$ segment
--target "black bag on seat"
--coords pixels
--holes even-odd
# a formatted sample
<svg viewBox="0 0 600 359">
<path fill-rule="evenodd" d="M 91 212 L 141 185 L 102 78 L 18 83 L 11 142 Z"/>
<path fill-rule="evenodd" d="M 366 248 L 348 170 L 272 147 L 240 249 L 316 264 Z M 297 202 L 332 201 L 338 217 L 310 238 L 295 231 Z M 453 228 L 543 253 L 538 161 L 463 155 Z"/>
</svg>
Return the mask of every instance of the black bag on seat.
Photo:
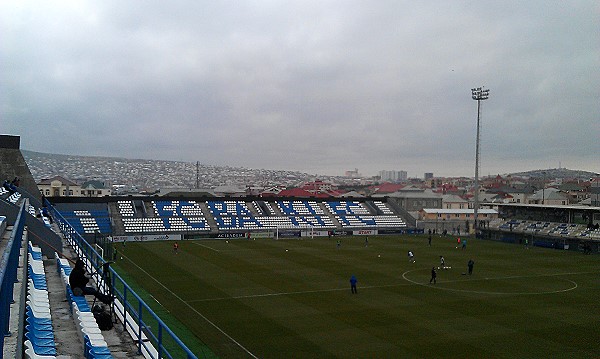
<svg viewBox="0 0 600 359">
<path fill-rule="evenodd" d="M 92 312 L 100 330 L 109 330 L 113 328 L 113 324 L 111 316 L 109 312 L 105 311 L 105 310 L 102 306 L 98 305 L 94 305 Z"/>
</svg>

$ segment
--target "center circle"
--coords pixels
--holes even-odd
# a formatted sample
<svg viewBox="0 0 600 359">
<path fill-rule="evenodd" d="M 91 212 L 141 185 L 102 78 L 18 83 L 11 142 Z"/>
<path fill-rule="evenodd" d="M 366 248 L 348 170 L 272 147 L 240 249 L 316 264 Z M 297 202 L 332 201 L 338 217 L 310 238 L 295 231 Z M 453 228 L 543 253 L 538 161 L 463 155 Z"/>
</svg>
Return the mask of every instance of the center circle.
<svg viewBox="0 0 600 359">
<path fill-rule="evenodd" d="M 436 284 L 430 284 L 429 282 L 423 283 L 408 278 L 408 274 L 413 272 L 422 271 L 428 269 L 413 269 L 403 273 L 402 278 L 407 281 L 416 285 L 428 287 L 439 290 L 467 293 L 497 295 L 534 295 L 560 293 L 570 291 L 576 289 L 579 285 L 575 282 L 568 279 L 559 278 L 561 281 L 569 283 L 569 286 L 561 289 L 546 291 L 514 292 L 490 291 L 485 291 L 450 288 L 443 286 L 443 284 L 463 282 L 466 281 L 461 280 L 442 282 L 442 285 Z M 532 276 L 512 276 L 508 277 L 486 278 L 475 279 L 478 281 L 488 281 L 514 279 L 530 277 Z"/>
</svg>

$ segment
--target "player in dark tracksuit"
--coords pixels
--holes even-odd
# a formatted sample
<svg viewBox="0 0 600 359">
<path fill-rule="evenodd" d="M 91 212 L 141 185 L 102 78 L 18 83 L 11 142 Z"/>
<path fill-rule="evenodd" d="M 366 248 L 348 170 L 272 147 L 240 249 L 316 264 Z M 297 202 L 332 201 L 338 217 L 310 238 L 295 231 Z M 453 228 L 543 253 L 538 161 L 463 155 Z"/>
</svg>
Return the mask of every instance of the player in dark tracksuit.
<svg viewBox="0 0 600 359">
<path fill-rule="evenodd" d="M 437 275 L 435 267 L 432 267 L 431 274 L 430 285 L 433 281 L 433 284 L 436 284 L 436 279 Z"/>
<path fill-rule="evenodd" d="M 471 275 L 472 275 L 473 270 L 474 262 L 471 258 L 468 262 L 468 274 Z"/>
<path fill-rule="evenodd" d="M 358 293 L 357 292 L 357 286 L 356 288 L 357 279 L 355 275 L 352 275 L 350 279 L 351 288 L 351 292 L 354 294 Z"/>
</svg>

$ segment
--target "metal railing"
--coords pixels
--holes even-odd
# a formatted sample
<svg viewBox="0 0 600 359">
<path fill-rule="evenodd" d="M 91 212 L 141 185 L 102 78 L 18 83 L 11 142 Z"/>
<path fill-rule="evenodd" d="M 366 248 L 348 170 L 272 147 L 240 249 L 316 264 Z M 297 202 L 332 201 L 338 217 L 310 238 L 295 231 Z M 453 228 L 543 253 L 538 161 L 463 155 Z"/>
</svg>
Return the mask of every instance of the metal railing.
<svg viewBox="0 0 600 359">
<path fill-rule="evenodd" d="M 25 202 L 22 202 L 15 224 L 5 250 L 0 261 L 0 352 L 0 357 L 4 348 L 4 338 L 11 335 L 9 330 L 10 314 L 10 306 L 14 300 L 13 293 L 15 284 L 17 280 L 17 271 L 18 267 L 20 250 L 23 237 L 25 222 Z"/>
<path fill-rule="evenodd" d="M 92 264 L 97 273 L 101 274 L 99 286 L 110 286 L 112 292 L 116 297 L 114 308 L 117 315 L 123 321 L 123 330 L 127 330 L 133 337 L 138 347 L 138 353 L 151 358 L 183 358 L 198 359 L 191 351 L 165 323 L 154 312 L 134 290 L 110 267 L 106 267 L 109 273 L 103 273 L 103 266 L 106 262 L 99 254 L 65 219 L 50 203 L 46 201 L 46 205 L 65 238 L 72 245 L 79 256 L 85 256 Z M 103 278 L 110 278 L 109 283 L 102 283 Z"/>
</svg>

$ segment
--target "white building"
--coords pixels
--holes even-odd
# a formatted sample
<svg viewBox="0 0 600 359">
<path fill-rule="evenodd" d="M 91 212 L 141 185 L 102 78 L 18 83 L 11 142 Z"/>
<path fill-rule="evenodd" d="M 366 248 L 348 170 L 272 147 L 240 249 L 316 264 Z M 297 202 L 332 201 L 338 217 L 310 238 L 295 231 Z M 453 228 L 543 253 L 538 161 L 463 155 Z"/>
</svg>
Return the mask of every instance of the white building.
<svg viewBox="0 0 600 359">
<path fill-rule="evenodd" d="M 379 171 L 379 176 L 381 180 L 381 181 L 400 182 L 405 180 L 408 178 L 407 173 L 406 171 L 386 170 L 381 170 L 383 171 Z"/>
<path fill-rule="evenodd" d="M 47 197 L 64 197 L 68 196 L 81 197 L 81 186 L 76 183 L 65 178 L 60 176 L 56 176 L 49 179 L 42 179 L 37 185 L 39 190 L 41 194 Z"/>
</svg>

